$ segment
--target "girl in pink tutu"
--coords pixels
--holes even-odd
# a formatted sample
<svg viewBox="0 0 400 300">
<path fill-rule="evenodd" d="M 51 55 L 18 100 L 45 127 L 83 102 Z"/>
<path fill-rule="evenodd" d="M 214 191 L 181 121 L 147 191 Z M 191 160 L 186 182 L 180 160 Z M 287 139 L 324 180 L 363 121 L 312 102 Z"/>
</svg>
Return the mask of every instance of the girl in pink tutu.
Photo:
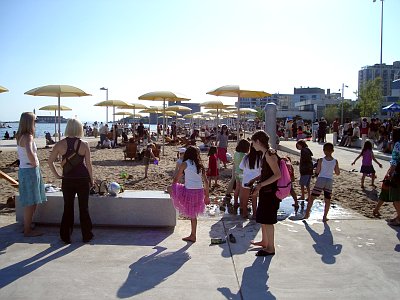
<svg viewBox="0 0 400 300">
<path fill-rule="evenodd" d="M 194 146 L 189 146 L 186 150 L 184 156 L 183 161 L 178 170 L 178 172 L 175 176 L 170 191 L 171 197 L 175 206 L 183 216 L 191 218 L 191 234 L 188 236 L 183 238 L 182 240 L 190 242 L 196 242 L 197 215 L 204 212 L 205 208 L 205 204 L 209 204 L 209 188 L 204 166 L 201 161 L 199 152 Z M 184 180 L 185 184 L 180 184 L 179 181 L 183 174 L 185 175 Z"/>
</svg>

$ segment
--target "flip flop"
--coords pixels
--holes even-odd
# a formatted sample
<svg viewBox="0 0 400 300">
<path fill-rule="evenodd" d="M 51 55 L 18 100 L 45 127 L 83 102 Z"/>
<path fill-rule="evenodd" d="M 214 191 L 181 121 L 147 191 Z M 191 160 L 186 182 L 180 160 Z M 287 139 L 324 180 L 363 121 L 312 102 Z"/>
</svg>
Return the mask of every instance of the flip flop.
<svg viewBox="0 0 400 300">
<path fill-rule="evenodd" d="M 256 256 L 272 256 L 276 254 L 274 252 L 272 253 L 266 251 L 262 249 L 260 250 L 256 253 Z"/>
</svg>

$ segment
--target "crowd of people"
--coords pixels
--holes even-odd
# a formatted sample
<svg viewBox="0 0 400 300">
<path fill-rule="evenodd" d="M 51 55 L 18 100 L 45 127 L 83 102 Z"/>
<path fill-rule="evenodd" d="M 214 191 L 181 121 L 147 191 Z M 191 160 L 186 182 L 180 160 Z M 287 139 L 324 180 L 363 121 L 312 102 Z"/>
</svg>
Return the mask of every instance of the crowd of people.
<svg viewBox="0 0 400 300">
<path fill-rule="evenodd" d="M 252 218 L 261 225 L 262 236 L 260 241 L 251 241 L 253 245 L 260 246 L 257 256 L 275 255 L 275 241 L 274 226 L 277 222 L 277 214 L 281 200 L 276 196 L 277 182 L 281 175 L 279 162 L 282 158 L 278 157 L 276 150 L 270 144 L 266 131 L 258 130 L 248 139 L 239 139 L 233 158 L 232 179 L 227 189 L 226 201 L 233 206 L 233 213 L 237 214 L 239 207 L 242 218 Z M 55 144 L 48 160 L 51 171 L 55 177 L 62 180 L 62 190 L 64 198 L 64 209 L 60 229 L 60 237 L 67 244 L 71 242 L 74 220 L 74 197 L 78 195 L 82 237 L 82 242 L 89 242 L 93 237 L 92 224 L 88 207 L 90 187 L 94 184 L 90 148 L 87 142 L 83 141 L 84 125 L 76 119 L 69 119 L 65 131 L 65 138 Z M 209 193 L 212 181 L 218 185 L 219 168 L 227 168 L 228 158 L 227 149 L 230 132 L 226 124 L 215 130 L 210 130 L 216 135 L 210 141 L 208 153 L 208 166 L 204 165 L 200 157 L 200 149 L 195 145 L 188 145 L 184 148 L 180 148 L 171 186 L 168 190 L 175 206 L 181 214 L 191 219 L 191 232 L 183 240 L 189 242 L 195 242 L 197 238 L 197 216 L 204 212 L 205 206 L 210 202 Z M 24 211 L 24 236 L 35 236 L 43 234 L 31 228 L 33 215 L 38 205 L 46 201 L 46 197 L 38 159 L 36 145 L 33 139 L 35 132 L 35 115 L 31 113 L 22 113 L 17 134 L 18 156 L 20 160 L 19 177 L 20 198 Z M 301 199 L 307 201 L 307 207 L 303 219 L 309 218 L 314 200 L 322 194 L 325 202 L 323 221 L 327 223 L 333 187 L 333 174 L 340 175 L 339 162 L 333 157 L 334 143 L 323 143 L 324 157 L 318 160 L 315 170 L 312 160 L 313 155 L 304 139 L 299 139 L 295 145 L 300 152 L 300 175 Z M 392 201 L 398 215 L 390 221 L 391 225 L 400 226 L 400 128 L 391 128 L 391 140 L 393 144 L 392 159 L 386 177 L 388 187 L 386 193 L 382 190 L 380 201 L 373 213 L 379 214 L 379 205 L 386 201 Z M 372 151 L 372 142 L 365 141 L 362 151 L 353 163 L 362 157 L 362 173 L 361 184 L 363 188 L 366 175 L 375 173 L 372 165 L 373 161 L 382 166 L 375 158 Z M 133 133 L 142 139 L 146 136 L 146 130 L 141 122 Z M 145 161 L 158 159 L 151 147 L 146 147 Z M 369 125 L 362 124 L 369 129 L 361 134 L 379 138 Z M 172 126 L 170 133 L 173 137 L 178 134 L 178 128 Z M 61 169 L 54 165 L 58 157 L 62 157 Z M 317 174 L 316 184 L 311 188 L 311 176 Z M 297 196 L 292 194 L 294 201 L 293 207 L 298 208 Z M 234 188 L 233 204 L 229 197 Z M 250 202 L 252 216 L 247 209 Z M 200 130 L 194 128 L 192 134 Z M 389 123 L 381 126 L 391 127 Z M 323 135 L 317 135 L 323 141 Z M 99 130 L 100 137 L 103 132 Z"/>
</svg>

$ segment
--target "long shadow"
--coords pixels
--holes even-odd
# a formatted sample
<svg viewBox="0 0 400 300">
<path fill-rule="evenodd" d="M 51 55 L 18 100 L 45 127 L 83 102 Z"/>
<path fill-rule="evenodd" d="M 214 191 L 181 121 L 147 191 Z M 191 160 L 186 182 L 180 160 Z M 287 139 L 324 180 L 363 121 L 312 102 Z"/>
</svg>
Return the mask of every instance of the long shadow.
<svg viewBox="0 0 400 300">
<path fill-rule="evenodd" d="M 180 269 L 190 258 L 190 255 L 185 251 L 190 247 L 191 243 L 189 243 L 177 251 L 173 252 L 164 252 L 167 248 L 159 246 L 153 247 L 156 251 L 152 254 L 141 258 L 136 262 L 130 265 L 131 270 L 126 280 L 120 288 L 117 293 L 118 298 L 128 298 L 137 295 L 154 288 L 159 284 L 166 280 L 170 276 Z"/>
<path fill-rule="evenodd" d="M 397 237 L 399 241 L 399 244 L 395 245 L 394 250 L 394 251 L 399 252 L 400 252 L 400 228 L 399 226 L 395 227 L 397 226 L 390 226 L 390 225 L 388 226 L 397 232 Z"/>
<path fill-rule="evenodd" d="M 325 221 L 324 226 L 324 230 L 322 234 L 319 234 L 312 229 L 304 219 L 303 222 L 306 229 L 315 242 L 314 246 L 315 252 L 321 255 L 321 260 L 326 264 L 332 264 L 336 263 L 336 258 L 335 256 L 340 254 L 342 249 L 342 244 L 333 244 L 333 237 L 329 226 Z"/>
<path fill-rule="evenodd" d="M 217 289 L 224 296 L 228 299 L 270 299 L 276 299 L 269 289 L 268 282 L 269 276 L 268 272 L 272 257 L 257 257 L 254 261 L 252 265 L 244 269 L 242 279 L 241 286 L 237 294 L 233 294 L 231 290 L 226 287 L 222 287 Z"/>
<path fill-rule="evenodd" d="M 78 244 L 66 246 L 60 242 L 61 243 L 49 245 L 50 247 L 39 253 L 29 258 L 4 268 L 0 269 L 0 289 L 8 285 L 41 267 L 47 263 L 59 258 L 70 253 L 75 250 L 82 246 L 82 244 L 78 245 Z"/>
</svg>

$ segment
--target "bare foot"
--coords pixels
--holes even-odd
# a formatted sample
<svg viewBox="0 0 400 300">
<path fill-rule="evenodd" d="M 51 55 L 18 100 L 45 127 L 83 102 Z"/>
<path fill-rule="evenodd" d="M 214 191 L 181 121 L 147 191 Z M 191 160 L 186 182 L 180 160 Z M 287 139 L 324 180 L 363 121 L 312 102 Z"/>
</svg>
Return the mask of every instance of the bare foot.
<svg viewBox="0 0 400 300">
<path fill-rule="evenodd" d="M 378 187 L 374 184 L 372 184 L 370 185 L 374 188 Z"/>
<path fill-rule="evenodd" d="M 25 233 L 24 232 L 24 236 L 27 237 L 34 237 L 43 235 L 43 233 L 38 231 L 33 230 Z"/>
<path fill-rule="evenodd" d="M 308 213 L 306 213 L 303 218 L 304 219 L 308 219 L 310 216 L 310 214 Z"/>
<path fill-rule="evenodd" d="M 195 243 L 196 241 L 196 237 L 190 236 L 182 238 L 183 242 L 184 241 Z"/>
<path fill-rule="evenodd" d="M 260 246 L 264 248 L 268 247 L 263 243 L 263 241 L 256 242 L 253 240 L 249 242 L 251 243 L 251 244 L 255 246 Z"/>
<path fill-rule="evenodd" d="M 364 189 L 366 187 L 363 185 L 361 185 L 361 188 Z"/>
</svg>

